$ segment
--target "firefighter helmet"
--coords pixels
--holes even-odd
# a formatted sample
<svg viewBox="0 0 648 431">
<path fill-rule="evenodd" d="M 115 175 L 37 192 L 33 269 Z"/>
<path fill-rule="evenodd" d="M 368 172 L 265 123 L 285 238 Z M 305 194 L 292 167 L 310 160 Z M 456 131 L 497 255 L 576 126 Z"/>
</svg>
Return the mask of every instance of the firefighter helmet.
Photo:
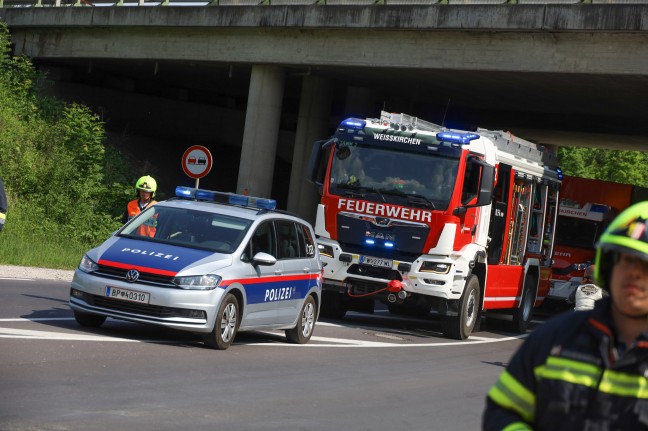
<svg viewBox="0 0 648 431">
<path fill-rule="evenodd" d="M 154 198 L 157 187 L 156 181 L 152 177 L 147 175 L 148 176 L 143 176 L 137 180 L 136 185 L 136 190 L 138 194 L 140 190 L 152 193 L 152 197 Z"/>
<path fill-rule="evenodd" d="M 648 261 L 648 200 L 633 205 L 622 212 L 612 221 L 598 241 L 595 261 L 596 269 L 596 280 L 602 288 L 609 289 L 609 283 L 612 267 L 616 260 L 617 253 L 626 253 Z"/>
</svg>

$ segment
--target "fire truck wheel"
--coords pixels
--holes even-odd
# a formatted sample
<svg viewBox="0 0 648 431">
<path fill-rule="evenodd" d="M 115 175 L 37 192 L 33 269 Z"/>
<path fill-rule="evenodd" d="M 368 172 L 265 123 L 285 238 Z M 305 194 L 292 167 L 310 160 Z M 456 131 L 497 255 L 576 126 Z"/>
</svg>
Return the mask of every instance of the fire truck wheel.
<svg viewBox="0 0 648 431">
<path fill-rule="evenodd" d="M 333 292 L 322 292 L 322 303 L 320 313 L 322 317 L 337 319 L 343 319 L 347 311 L 347 307 L 343 300 L 342 294 Z"/>
<path fill-rule="evenodd" d="M 445 336 L 453 339 L 464 340 L 468 338 L 471 334 L 476 325 L 477 321 L 480 317 L 480 289 L 478 277 L 472 274 L 466 282 L 465 288 L 458 305 L 458 316 L 444 316 L 442 322 L 442 329 Z"/>
<path fill-rule="evenodd" d="M 221 350 L 226 350 L 233 342 L 239 327 L 240 321 L 238 300 L 233 294 L 228 293 L 223 299 L 216 316 L 213 330 L 204 336 L 203 340 L 206 347 Z"/>
<path fill-rule="evenodd" d="M 305 301 L 297 321 L 297 325 L 291 329 L 285 330 L 286 337 L 289 342 L 295 344 L 304 344 L 308 342 L 312 336 L 317 318 L 317 311 L 315 301 L 312 296 L 308 296 Z"/>
<path fill-rule="evenodd" d="M 529 279 L 527 284 L 525 281 L 525 287 L 520 304 L 519 308 L 513 310 L 513 318 L 511 322 L 511 331 L 517 333 L 521 334 L 526 332 L 532 315 L 535 298 L 535 292 L 533 288 L 528 287 L 536 284 L 535 280 Z"/>
</svg>

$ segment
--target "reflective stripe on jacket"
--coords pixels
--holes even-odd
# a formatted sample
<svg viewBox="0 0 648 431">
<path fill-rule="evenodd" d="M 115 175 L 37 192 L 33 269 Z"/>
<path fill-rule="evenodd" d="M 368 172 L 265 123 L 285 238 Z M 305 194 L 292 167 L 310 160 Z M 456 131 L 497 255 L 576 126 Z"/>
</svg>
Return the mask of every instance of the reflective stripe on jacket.
<svg viewBox="0 0 648 431">
<path fill-rule="evenodd" d="M 573 313 L 566 313 L 551 319 L 534 331 L 514 355 L 509 365 L 488 393 L 482 425 L 484 430 L 617 430 L 648 430 L 648 334 L 644 333 L 631 347 L 620 354 L 617 351 L 609 298 L 604 298 L 596 302 L 595 310 Z"/>
</svg>

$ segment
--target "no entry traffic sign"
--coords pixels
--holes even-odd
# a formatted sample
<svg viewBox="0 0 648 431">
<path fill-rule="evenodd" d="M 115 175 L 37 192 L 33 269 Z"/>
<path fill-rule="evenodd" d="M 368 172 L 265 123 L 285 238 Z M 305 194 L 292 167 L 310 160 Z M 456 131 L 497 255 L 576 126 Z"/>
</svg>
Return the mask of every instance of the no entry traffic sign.
<svg viewBox="0 0 648 431">
<path fill-rule="evenodd" d="M 207 175 L 211 170 L 213 161 L 212 156 L 209 150 L 202 146 L 196 145 L 188 148 L 185 152 L 182 159 L 182 166 L 185 174 L 192 178 L 197 179 L 201 178 Z"/>
</svg>

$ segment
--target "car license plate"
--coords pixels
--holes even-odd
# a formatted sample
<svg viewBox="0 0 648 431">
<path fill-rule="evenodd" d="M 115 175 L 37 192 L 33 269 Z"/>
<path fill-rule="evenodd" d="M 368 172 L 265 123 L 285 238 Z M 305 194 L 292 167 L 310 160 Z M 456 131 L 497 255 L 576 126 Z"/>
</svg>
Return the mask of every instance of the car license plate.
<svg viewBox="0 0 648 431">
<path fill-rule="evenodd" d="M 380 258 L 363 256 L 360 256 L 359 261 L 361 264 L 365 264 L 373 266 L 388 268 L 392 268 L 393 262 L 392 260 Z"/>
<path fill-rule="evenodd" d="M 149 303 L 150 295 L 149 293 L 141 292 L 125 289 L 118 288 L 109 286 L 106 286 L 105 295 L 106 297 L 140 303 L 147 304 Z"/>
</svg>

